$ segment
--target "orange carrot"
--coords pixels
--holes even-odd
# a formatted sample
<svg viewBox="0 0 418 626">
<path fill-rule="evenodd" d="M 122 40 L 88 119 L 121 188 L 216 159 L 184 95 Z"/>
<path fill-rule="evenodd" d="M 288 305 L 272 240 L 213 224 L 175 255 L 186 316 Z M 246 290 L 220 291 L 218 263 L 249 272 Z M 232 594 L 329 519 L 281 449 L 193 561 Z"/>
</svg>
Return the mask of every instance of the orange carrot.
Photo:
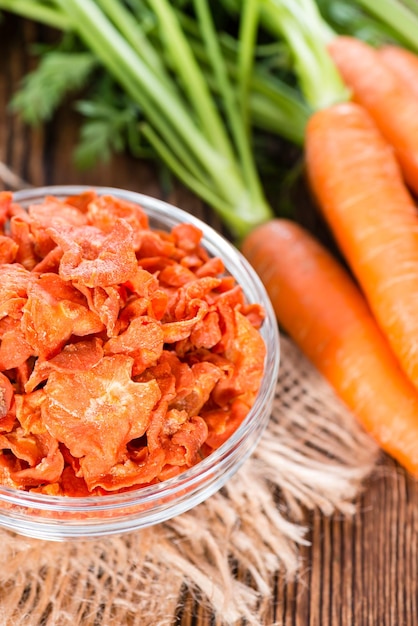
<svg viewBox="0 0 418 626">
<path fill-rule="evenodd" d="M 348 274 L 326 250 L 295 222 L 277 219 L 258 227 L 245 240 L 242 250 L 262 279 L 268 291 L 279 322 L 333 387 L 339 396 L 353 412 L 363 426 L 383 448 L 413 474 L 418 475 L 418 394 L 402 372 L 377 325 L 362 295 Z"/>
<path fill-rule="evenodd" d="M 402 180 L 398 165 L 391 150 L 366 111 L 354 103 L 345 103 L 314 113 L 309 122 L 306 135 L 306 157 L 308 176 L 312 190 L 344 256 L 362 288 L 377 321 L 390 343 L 404 370 L 412 382 L 418 387 L 418 220 L 415 206 Z"/>
<path fill-rule="evenodd" d="M 386 45 L 378 50 L 379 55 L 384 61 L 404 82 L 414 94 L 415 98 L 418 98 L 418 56 L 414 53 L 402 47 L 393 45 Z"/>
<path fill-rule="evenodd" d="M 379 55 L 378 51 L 367 44 L 352 37 L 342 36 L 336 38 L 329 44 L 329 50 L 346 84 L 352 91 L 354 100 L 366 108 L 372 116 L 383 135 L 394 147 L 406 181 L 414 192 L 418 194 L 418 100 L 405 82 L 385 62 Z"/>
</svg>

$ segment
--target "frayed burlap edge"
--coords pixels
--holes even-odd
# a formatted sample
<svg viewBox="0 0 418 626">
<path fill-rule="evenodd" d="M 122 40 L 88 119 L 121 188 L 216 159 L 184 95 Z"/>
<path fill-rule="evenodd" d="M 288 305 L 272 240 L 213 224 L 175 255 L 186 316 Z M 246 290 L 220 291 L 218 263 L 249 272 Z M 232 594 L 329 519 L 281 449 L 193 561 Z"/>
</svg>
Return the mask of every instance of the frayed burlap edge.
<svg viewBox="0 0 418 626">
<path fill-rule="evenodd" d="M 282 363 L 271 421 L 255 453 L 221 491 L 191 511 L 159 526 L 122 536 L 86 542 L 52 543 L 24 538 L 1 530 L 0 623 L 4 626 L 56 626 L 104 626 L 122 624 L 145 626 L 167 626 L 173 624 L 180 599 L 185 589 L 198 595 L 218 617 L 219 622 L 228 626 L 243 618 L 254 626 L 262 624 L 262 605 L 270 597 L 274 573 L 281 571 L 290 579 L 297 575 L 299 564 L 298 548 L 306 541 L 306 530 L 301 523 L 303 511 L 318 509 L 327 516 L 337 511 L 349 515 L 354 511 L 353 500 L 360 491 L 363 480 L 373 469 L 377 456 L 377 447 L 336 398 L 331 389 L 289 340 L 282 338 Z M 236 571 L 245 572 L 245 576 L 237 576 Z"/>
</svg>

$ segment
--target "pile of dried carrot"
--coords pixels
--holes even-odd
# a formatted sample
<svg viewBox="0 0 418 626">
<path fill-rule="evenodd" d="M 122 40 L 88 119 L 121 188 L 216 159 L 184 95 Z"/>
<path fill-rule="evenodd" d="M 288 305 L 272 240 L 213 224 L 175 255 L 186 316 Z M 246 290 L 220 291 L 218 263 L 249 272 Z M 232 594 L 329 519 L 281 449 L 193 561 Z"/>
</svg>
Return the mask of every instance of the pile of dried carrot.
<svg viewBox="0 0 418 626">
<path fill-rule="evenodd" d="M 307 177 L 314 197 L 352 273 L 353 277 L 305 231 L 292 222 L 277 220 L 265 224 L 251 233 L 243 245 L 243 250 L 266 284 L 279 321 L 333 386 L 338 394 L 382 447 L 412 473 L 418 475 L 418 219 L 414 194 L 418 191 L 418 58 L 412 53 L 401 48 L 389 47 L 379 50 L 348 35 L 332 39 L 328 49 L 351 94 L 351 101 L 334 104 L 312 114 L 307 127 L 305 141 Z"/>
<path fill-rule="evenodd" d="M 51 495 L 84 496 L 119 492 L 161 482 L 186 470 L 217 449 L 240 425 L 254 402 L 263 374 L 265 346 L 259 329 L 265 316 L 262 306 L 246 302 L 243 288 L 226 272 L 221 258 L 209 256 L 202 242 L 202 232 L 192 224 L 180 223 L 167 232 L 150 228 L 146 212 L 135 203 L 108 195 L 98 196 L 94 190 L 64 199 L 48 197 L 24 210 L 7 191 L 0 193 L 0 485 Z"/>
</svg>

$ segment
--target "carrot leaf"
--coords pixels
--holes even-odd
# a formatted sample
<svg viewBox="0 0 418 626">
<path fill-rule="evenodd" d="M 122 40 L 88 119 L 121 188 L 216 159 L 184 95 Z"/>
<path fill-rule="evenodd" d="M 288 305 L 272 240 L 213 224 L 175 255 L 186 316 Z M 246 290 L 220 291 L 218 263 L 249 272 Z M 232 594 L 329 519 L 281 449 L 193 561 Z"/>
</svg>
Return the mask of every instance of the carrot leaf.
<svg viewBox="0 0 418 626">
<path fill-rule="evenodd" d="M 26 75 L 22 82 L 21 87 L 14 97 L 11 102 L 11 109 L 20 113 L 25 122 L 32 124 L 38 124 L 51 118 L 56 109 L 67 94 L 73 91 L 77 91 L 86 84 L 92 72 L 98 64 L 91 52 L 67 52 L 55 50 L 42 58 L 36 70 Z"/>
</svg>

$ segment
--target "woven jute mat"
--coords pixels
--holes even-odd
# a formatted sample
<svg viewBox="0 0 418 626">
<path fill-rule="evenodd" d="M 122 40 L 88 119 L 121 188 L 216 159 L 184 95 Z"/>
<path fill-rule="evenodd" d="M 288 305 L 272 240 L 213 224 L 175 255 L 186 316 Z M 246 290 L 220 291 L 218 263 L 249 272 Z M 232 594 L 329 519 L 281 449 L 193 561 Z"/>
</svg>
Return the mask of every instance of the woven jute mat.
<svg viewBox="0 0 418 626">
<path fill-rule="evenodd" d="M 319 509 L 325 516 L 337 512 L 350 516 L 364 479 L 371 471 L 377 459 L 377 446 L 362 430 L 351 415 L 336 398 L 332 390 L 290 341 L 282 337 L 281 366 L 273 412 L 266 432 L 253 455 L 221 491 L 194 509 L 164 524 L 126 535 L 83 542 L 54 543 L 21 537 L 4 530 L 0 532 L 0 626 L 106 626 L 110 625 L 167 626 L 172 624 L 185 589 L 200 596 L 226 626 L 244 618 L 252 625 L 262 624 L 262 608 L 270 593 L 274 574 L 282 570 L 289 580 L 297 576 L 301 565 L 298 550 L 305 541 L 307 531 L 301 520 L 305 510 Z M 247 573 L 238 579 L 236 571 Z"/>
</svg>

